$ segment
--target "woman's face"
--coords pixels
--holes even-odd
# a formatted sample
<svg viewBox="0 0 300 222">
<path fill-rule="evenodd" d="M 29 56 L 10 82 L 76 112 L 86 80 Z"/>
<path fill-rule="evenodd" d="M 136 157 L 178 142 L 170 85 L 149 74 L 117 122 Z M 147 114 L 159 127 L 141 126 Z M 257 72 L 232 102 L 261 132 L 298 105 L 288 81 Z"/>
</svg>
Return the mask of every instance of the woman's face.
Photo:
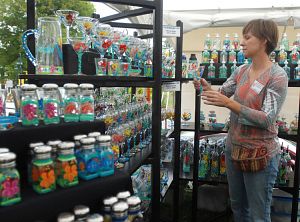
<svg viewBox="0 0 300 222">
<path fill-rule="evenodd" d="M 242 48 L 243 46 L 243 51 L 245 55 L 245 57 L 250 58 L 254 58 L 252 57 L 263 52 L 265 53 L 266 41 L 267 40 L 262 40 L 256 37 L 250 32 L 249 32 L 245 34 L 244 33 L 241 43 Z"/>
</svg>

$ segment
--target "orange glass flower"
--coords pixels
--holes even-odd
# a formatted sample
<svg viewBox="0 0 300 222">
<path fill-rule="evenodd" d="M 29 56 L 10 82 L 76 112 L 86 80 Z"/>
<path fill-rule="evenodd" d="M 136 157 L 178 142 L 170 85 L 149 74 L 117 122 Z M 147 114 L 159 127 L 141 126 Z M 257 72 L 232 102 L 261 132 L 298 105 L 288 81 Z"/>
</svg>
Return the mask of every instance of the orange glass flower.
<svg viewBox="0 0 300 222">
<path fill-rule="evenodd" d="M 65 173 L 64 175 L 64 179 L 68 180 L 69 182 L 73 182 L 75 177 L 77 177 L 78 173 L 77 171 L 77 167 L 74 163 L 74 165 L 67 165 L 64 169 Z"/>
<path fill-rule="evenodd" d="M 49 172 L 45 172 L 41 174 L 42 181 L 40 182 L 40 186 L 43 188 L 48 188 L 55 183 L 55 177 L 54 170 L 50 170 Z"/>
</svg>

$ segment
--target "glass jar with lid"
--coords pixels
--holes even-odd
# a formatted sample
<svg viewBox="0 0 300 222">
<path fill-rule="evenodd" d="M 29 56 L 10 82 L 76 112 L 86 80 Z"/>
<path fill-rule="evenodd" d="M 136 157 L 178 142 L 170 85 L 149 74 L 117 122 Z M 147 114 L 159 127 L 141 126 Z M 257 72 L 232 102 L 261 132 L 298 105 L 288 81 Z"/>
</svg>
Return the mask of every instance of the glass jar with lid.
<svg viewBox="0 0 300 222">
<path fill-rule="evenodd" d="M 127 222 L 128 220 L 128 204 L 125 202 L 119 202 L 115 204 L 114 204 L 112 208 L 112 222 Z"/>
<path fill-rule="evenodd" d="M 68 84 L 64 84 L 65 93 L 64 98 L 64 121 L 67 122 L 78 122 L 79 120 L 79 106 L 78 89 L 78 85 L 76 84 L 70 83 L 66 83 Z"/>
<path fill-rule="evenodd" d="M 32 126 L 32 125 L 36 126 L 39 124 L 38 113 L 38 99 L 36 91 L 37 89 L 36 85 L 32 84 L 26 84 L 21 87 L 21 115 L 22 125 L 25 126 Z"/>
<path fill-rule="evenodd" d="M 89 180 L 98 177 L 98 173 L 99 169 L 100 159 L 94 147 L 95 142 L 95 138 L 89 137 L 85 137 L 87 138 L 83 138 L 80 140 L 81 146 L 80 152 L 78 153 L 77 160 L 79 175 L 80 178 L 85 180 Z"/>
<path fill-rule="evenodd" d="M 99 173 L 98 173 L 100 177 L 104 177 L 106 176 L 113 175 L 114 173 L 114 155 L 113 151 L 111 147 L 111 136 L 107 135 L 102 135 L 97 138 L 97 139 L 99 143 L 100 157 L 100 166 Z"/>
<path fill-rule="evenodd" d="M 112 206 L 118 202 L 118 199 L 115 197 L 109 197 L 111 198 L 107 198 L 103 200 L 104 208 L 104 221 L 107 222 L 111 222 L 112 220 L 112 216 L 111 218 L 112 212 Z"/>
<path fill-rule="evenodd" d="M 75 216 L 76 222 L 81 222 L 82 220 L 82 222 L 86 221 L 89 215 L 90 211 L 89 207 L 84 205 L 78 205 L 74 207 L 73 211 Z"/>
<path fill-rule="evenodd" d="M 32 168 L 31 166 L 32 174 L 32 184 L 34 191 L 40 194 L 48 193 L 56 189 L 56 181 L 53 162 L 51 158 L 51 146 L 43 145 L 34 148 L 34 158 L 32 162 Z"/>
<path fill-rule="evenodd" d="M 59 96 L 58 85 L 56 84 L 45 84 L 42 86 L 44 94 L 43 103 L 43 108 L 44 122 L 46 125 L 51 124 L 56 124 L 60 122 L 59 111 Z"/>
<path fill-rule="evenodd" d="M 80 89 L 80 121 L 94 121 L 94 85 L 92 84 L 81 84 L 79 85 Z"/>
<path fill-rule="evenodd" d="M 139 222 L 143 221 L 143 215 L 141 211 L 141 201 L 139 197 L 135 196 L 130 196 L 132 197 L 127 198 L 127 202 L 129 207 L 128 212 L 128 221 L 131 222 Z"/>
<path fill-rule="evenodd" d="M 8 153 L 1 153 L 0 156 L 0 194 L 1 192 L 0 199 L 0 206 L 8 206 L 12 205 L 21 201 L 20 190 L 20 178 L 19 173 L 16 168 L 16 156 L 15 154 L 11 152 L 6 152 Z"/>
<path fill-rule="evenodd" d="M 27 166 L 27 176 L 28 184 L 32 184 L 32 161 L 34 157 L 34 148 L 40 146 L 44 145 L 44 143 L 42 142 L 34 142 L 29 144 L 29 148 L 27 154 L 27 161 L 28 159 Z"/>
<path fill-rule="evenodd" d="M 72 142 L 63 142 L 58 145 L 58 156 L 56 162 L 56 166 L 57 184 L 61 187 L 65 188 L 77 185 L 78 183 L 78 176 L 77 163 L 76 158 L 74 154 L 74 148 L 75 144 Z"/>
<path fill-rule="evenodd" d="M 75 221 L 75 217 L 72 213 L 66 212 L 62 212 L 64 213 L 60 213 L 57 219 L 57 222 L 73 222 Z"/>
</svg>

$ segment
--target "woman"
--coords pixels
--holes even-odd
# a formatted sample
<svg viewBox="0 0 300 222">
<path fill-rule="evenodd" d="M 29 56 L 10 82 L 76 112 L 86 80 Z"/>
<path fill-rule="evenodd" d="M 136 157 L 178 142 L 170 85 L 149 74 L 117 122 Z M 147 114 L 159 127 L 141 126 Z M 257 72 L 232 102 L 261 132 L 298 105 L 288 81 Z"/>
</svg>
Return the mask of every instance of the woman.
<svg viewBox="0 0 300 222">
<path fill-rule="evenodd" d="M 241 45 L 245 54 L 245 57 L 252 58 L 252 64 L 240 66 L 227 80 L 218 91 L 214 91 L 204 79 L 194 80 L 194 87 L 199 88 L 201 84 L 203 91 L 201 96 L 205 104 L 228 108 L 231 112 L 230 117 L 230 127 L 228 134 L 226 145 L 226 154 L 227 176 L 232 209 L 235 222 L 270 222 L 270 208 L 272 196 L 272 189 L 275 182 L 278 170 L 280 146 L 278 142 L 276 120 L 286 97 L 288 83 L 288 79 L 284 70 L 277 65 L 271 62 L 268 55 L 276 48 L 278 37 L 278 29 L 276 24 L 271 20 L 256 19 L 249 22 L 243 29 L 243 38 Z M 233 95 L 233 99 L 229 98 Z"/>
</svg>

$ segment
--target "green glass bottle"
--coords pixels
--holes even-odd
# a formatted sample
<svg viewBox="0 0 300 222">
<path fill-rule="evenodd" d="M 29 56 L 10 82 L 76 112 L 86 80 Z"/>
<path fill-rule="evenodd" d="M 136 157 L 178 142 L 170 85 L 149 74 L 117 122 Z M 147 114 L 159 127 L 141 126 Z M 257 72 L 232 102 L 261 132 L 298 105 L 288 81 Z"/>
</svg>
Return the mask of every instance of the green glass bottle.
<svg viewBox="0 0 300 222">
<path fill-rule="evenodd" d="M 223 59 L 222 64 L 222 65 L 219 70 L 219 78 L 227 78 L 227 68 L 225 64 L 225 62 Z"/>
<path fill-rule="evenodd" d="M 215 72 L 216 68 L 215 68 L 213 59 L 211 59 L 210 64 L 210 66 L 208 68 L 208 74 L 207 78 L 210 79 L 215 78 Z"/>
<path fill-rule="evenodd" d="M 210 53 L 207 48 L 207 45 L 204 49 L 204 51 L 202 53 L 202 63 L 205 64 L 209 64 L 210 57 Z"/>
</svg>

